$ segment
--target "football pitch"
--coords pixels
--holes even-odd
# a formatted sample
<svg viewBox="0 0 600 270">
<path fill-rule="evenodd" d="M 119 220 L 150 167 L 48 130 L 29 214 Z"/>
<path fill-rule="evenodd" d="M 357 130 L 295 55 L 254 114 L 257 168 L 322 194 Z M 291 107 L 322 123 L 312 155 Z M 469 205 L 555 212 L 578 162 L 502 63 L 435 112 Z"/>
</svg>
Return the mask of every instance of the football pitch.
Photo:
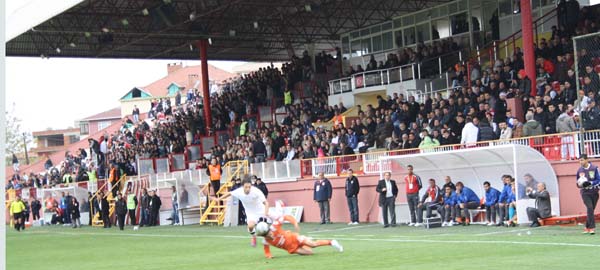
<svg viewBox="0 0 600 270">
<path fill-rule="evenodd" d="M 110 229 L 93 228 L 73 229 L 69 227 L 35 227 L 19 233 L 7 227 L 6 243 L 7 269 L 95 269 L 142 269 L 146 270 L 161 269 L 312 269 L 505 269 L 600 269 L 600 235 L 581 235 L 582 227 L 543 227 L 531 229 L 527 227 L 504 228 L 476 225 L 429 229 L 401 226 L 383 229 L 380 224 L 365 224 L 350 226 L 343 224 L 320 225 L 302 223 L 300 233 L 316 239 L 337 239 L 344 247 L 344 252 L 340 253 L 330 246 L 315 248 L 312 256 L 291 255 L 281 249 L 271 248 L 274 258 L 270 260 L 264 258 L 260 237 L 258 247 L 252 248 L 245 227 L 190 226 L 141 228 L 135 232 L 130 226 L 123 232 L 114 227 Z M 285 229 L 294 229 L 289 225 L 285 225 Z"/>
</svg>

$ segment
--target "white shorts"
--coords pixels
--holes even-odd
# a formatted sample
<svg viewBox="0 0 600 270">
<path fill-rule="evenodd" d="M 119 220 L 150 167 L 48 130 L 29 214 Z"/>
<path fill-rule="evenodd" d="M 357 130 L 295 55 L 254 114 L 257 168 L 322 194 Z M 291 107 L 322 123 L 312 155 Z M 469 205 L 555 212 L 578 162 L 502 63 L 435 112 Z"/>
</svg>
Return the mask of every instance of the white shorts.
<svg viewBox="0 0 600 270">
<path fill-rule="evenodd" d="M 246 215 L 246 222 L 249 223 L 251 222 L 258 223 L 260 218 L 266 218 L 268 223 L 272 223 L 273 214 L 275 214 L 271 211 L 269 211 L 269 216 L 267 217 L 264 216 L 264 213 L 253 213 L 247 212 Z"/>
</svg>

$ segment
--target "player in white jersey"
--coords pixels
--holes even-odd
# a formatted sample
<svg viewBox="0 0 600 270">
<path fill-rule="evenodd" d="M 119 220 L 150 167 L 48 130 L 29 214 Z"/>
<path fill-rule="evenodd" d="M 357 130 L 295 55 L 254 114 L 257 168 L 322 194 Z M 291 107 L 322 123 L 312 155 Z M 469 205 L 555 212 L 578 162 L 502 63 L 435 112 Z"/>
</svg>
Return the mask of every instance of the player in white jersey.
<svg viewBox="0 0 600 270">
<path fill-rule="evenodd" d="M 220 197 L 219 200 L 224 200 L 231 196 L 235 197 L 241 201 L 245 210 L 247 218 L 247 225 L 248 231 L 252 236 L 251 244 L 254 248 L 256 245 L 256 237 L 254 228 L 257 223 L 262 220 L 266 221 L 269 216 L 269 204 L 264 195 L 260 190 L 253 186 L 250 180 L 248 179 L 243 181 L 243 187 L 227 193 Z"/>
</svg>

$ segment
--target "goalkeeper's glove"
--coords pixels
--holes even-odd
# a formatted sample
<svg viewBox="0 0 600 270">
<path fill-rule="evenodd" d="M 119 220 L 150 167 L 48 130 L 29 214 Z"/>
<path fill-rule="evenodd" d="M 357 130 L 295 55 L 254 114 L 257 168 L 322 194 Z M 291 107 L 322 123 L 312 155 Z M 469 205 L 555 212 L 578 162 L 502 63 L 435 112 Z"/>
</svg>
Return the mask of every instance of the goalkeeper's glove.
<svg viewBox="0 0 600 270">
<path fill-rule="evenodd" d="M 582 187 L 585 188 L 592 186 L 592 182 L 588 181 L 586 181 L 582 183 Z"/>
</svg>

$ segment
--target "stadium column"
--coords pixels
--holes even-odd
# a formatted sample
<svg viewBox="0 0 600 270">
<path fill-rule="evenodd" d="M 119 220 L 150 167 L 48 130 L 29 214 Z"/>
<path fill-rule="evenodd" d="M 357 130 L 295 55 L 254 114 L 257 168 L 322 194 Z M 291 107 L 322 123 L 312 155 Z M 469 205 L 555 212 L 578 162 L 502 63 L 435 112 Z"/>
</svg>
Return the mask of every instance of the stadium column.
<svg viewBox="0 0 600 270">
<path fill-rule="evenodd" d="M 531 4 L 530 0 L 520 0 L 521 8 L 520 6 L 521 15 L 522 33 L 523 39 L 522 39 L 524 59 L 524 64 L 526 73 L 532 84 L 530 96 L 535 96 L 537 91 L 535 83 L 537 78 L 535 64 L 535 53 L 533 41 L 533 31 L 532 14 Z"/>
<path fill-rule="evenodd" d="M 208 41 L 205 39 L 203 39 L 198 41 L 197 45 L 200 50 L 201 70 L 201 80 L 202 84 L 201 84 L 203 96 L 203 105 L 205 121 L 206 131 L 206 135 L 208 135 L 208 132 L 212 126 L 212 119 L 210 103 L 209 80 L 207 58 L 207 53 Z"/>
</svg>

